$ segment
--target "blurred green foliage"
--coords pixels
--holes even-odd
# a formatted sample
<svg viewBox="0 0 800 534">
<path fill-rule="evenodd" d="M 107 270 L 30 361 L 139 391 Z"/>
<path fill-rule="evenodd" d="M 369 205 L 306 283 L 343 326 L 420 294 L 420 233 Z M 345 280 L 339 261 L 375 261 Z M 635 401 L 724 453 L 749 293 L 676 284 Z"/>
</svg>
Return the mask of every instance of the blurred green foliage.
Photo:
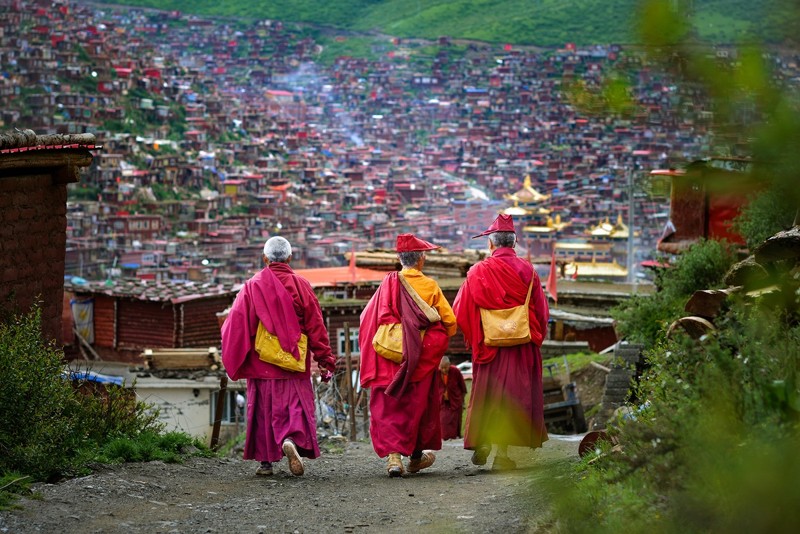
<svg viewBox="0 0 800 534">
<path fill-rule="evenodd" d="M 662 271 L 656 280 L 659 290 L 651 298 L 636 298 L 612 311 L 624 336 L 645 345 L 646 369 L 635 391 L 638 404 L 619 414 L 607 427 L 616 445 L 605 443 L 572 469 L 565 484 L 557 489 L 563 497 L 555 503 L 559 526 L 564 532 L 792 532 L 800 530 L 800 513 L 795 504 L 800 498 L 800 462 L 795 451 L 800 435 L 800 297 L 796 262 L 778 262 L 765 266 L 775 293 L 741 293 L 728 297 L 709 334 L 696 341 L 678 332 L 667 338 L 665 327 L 685 313 L 682 308 L 694 290 L 720 288 L 723 273 L 735 259 L 725 243 L 701 242 L 676 259 L 674 268 Z M 714 113 L 712 155 L 737 156 L 742 163 L 738 174 L 716 173 L 716 180 L 706 186 L 723 190 L 744 186 L 752 199 L 735 223 L 751 250 L 777 232 L 796 224 L 800 197 L 796 148 L 800 133 L 797 91 L 776 71 L 780 51 L 757 45 L 752 35 L 741 34 L 738 47 L 730 50 L 731 57 L 717 57 L 698 29 L 698 19 L 688 20 L 679 9 L 691 3 L 654 0 L 644 3 L 639 28 L 647 65 L 665 71 L 679 86 L 702 91 Z M 796 26 L 796 9 L 774 26 L 773 41 L 789 42 L 799 34 L 779 32 Z M 721 10 L 713 20 L 723 21 L 737 13 Z M 695 13 L 703 10 L 707 4 L 694 1 Z"/>
<path fill-rule="evenodd" d="M 735 251 L 724 242 L 709 240 L 700 240 L 681 255 L 674 260 L 672 267 L 658 272 L 654 281 L 658 291 L 651 295 L 635 295 L 611 310 L 611 314 L 617 322 L 617 329 L 620 335 L 630 342 L 653 346 L 663 340 L 668 325 L 683 315 L 683 307 L 694 291 L 701 289 L 715 289 L 723 286 L 723 277 L 736 260 Z"/>
<path fill-rule="evenodd" d="M 613 532 L 624 526 L 626 532 L 788 532 L 800 529 L 800 511 L 791 504 L 800 498 L 800 488 L 796 483 L 800 468 L 795 449 L 800 433 L 800 403 L 798 399 L 798 358 L 800 354 L 800 329 L 795 312 L 737 301 L 717 324 L 718 332 L 701 343 L 687 338 L 666 340 L 647 351 L 649 368 L 640 383 L 638 397 L 647 401 L 609 426 L 622 450 L 614 453 L 606 445 L 599 455 L 590 455 L 571 473 L 576 486 L 561 488 L 564 499 L 557 502 L 557 514 L 568 532 Z"/>
</svg>

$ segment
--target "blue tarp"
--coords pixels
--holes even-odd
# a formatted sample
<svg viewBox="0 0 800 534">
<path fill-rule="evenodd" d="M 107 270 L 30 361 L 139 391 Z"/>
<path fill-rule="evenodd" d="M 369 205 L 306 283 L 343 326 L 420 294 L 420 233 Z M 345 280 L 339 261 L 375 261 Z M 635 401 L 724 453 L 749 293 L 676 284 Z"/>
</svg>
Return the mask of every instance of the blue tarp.
<svg viewBox="0 0 800 534">
<path fill-rule="evenodd" d="M 74 371 L 64 371 L 63 375 L 74 381 L 78 381 L 82 380 L 86 381 L 90 381 L 102 384 L 114 384 L 122 387 L 124 383 L 124 378 L 117 376 L 105 375 L 91 371 Z"/>
</svg>

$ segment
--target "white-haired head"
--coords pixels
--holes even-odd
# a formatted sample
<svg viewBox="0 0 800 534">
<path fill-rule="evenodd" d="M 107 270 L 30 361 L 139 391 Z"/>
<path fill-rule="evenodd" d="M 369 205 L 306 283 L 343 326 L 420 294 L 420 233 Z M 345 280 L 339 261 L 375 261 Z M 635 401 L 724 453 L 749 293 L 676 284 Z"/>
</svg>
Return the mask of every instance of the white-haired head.
<svg viewBox="0 0 800 534">
<path fill-rule="evenodd" d="M 275 262 L 286 263 L 292 254 L 292 249 L 289 241 L 282 237 L 278 236 L 274 236 L 266 241 L 263 252 L 269 262 Z"/>
<path fill-rule="evenodd" d="M 499 231 L 489 234 L 489 239 L 492 244 L 496 248 L 513 248 L 516 243 L 516 236 L 514 232 Z"/>
</svg>

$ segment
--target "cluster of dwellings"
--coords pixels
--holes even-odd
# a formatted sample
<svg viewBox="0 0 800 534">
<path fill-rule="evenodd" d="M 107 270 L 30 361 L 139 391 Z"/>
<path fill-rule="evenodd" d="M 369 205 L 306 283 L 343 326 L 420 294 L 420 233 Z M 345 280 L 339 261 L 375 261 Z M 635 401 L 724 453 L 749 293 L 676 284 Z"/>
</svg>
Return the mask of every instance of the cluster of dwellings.
<svg viewBox="0 0 800 534">
<path fill-rule="evenodd" d="M 216 316 L 233 299 L 238 285 L 258 268 L 264 239 L 279 233 L 293 242 L 294 265 L 313 282 L 321 296 L 336 352 L 343 355 L 344 321 L 355 325 L 363 303 L 385 271 L 397 265 L 391 252 L 396 234 L 411 231 L 447 249 L 427 265 L 453 298 L 467 267 L 479 259 L 485 240 L 471 241 L 500 211 L 516 216 L 520 252 L 547 268 L 554 253 L 566 278 L 616 280 L 629 278 L 630 241 L 639 261 L 651 252 L 667 221 L 666 199 L 644 178 L 650 169 L 671 167 L 705 154 L 707 129 L 714 117 L 692 87 L 677 88 L 632 53 L 614 46 L 570 47 L 545 53 L 515 47 L 453 46 L 446 38 L 428 47 L 393 39 L 375 47 L 378 60 L 341 57 L 329 65 L 316 62 L 322 46 L 277 21 L 231 24 L 186 15 L 48 0 L 10 0 L 0 7 L 0 120 L 4 128 L 30 127 L 40 134 L 94 133 L 94 161 L 73 187 L 66 212 L 66 341 L 88 360 L 141 363 L 144 349 L 192 349 L 219 344 Z M 565 97 L 565 83 L 592 88 L 613 68 L 630 74 L 633 111 L 629 116 L 591 115 Z M 571 316 L 572 337 L 602 349 L 614 341 L 609 319 Z M 777 73 L 788 78 L 797 77 L 796 61 L 779 60 Z M 456 340 L 453 354 L 466 354 Z M 557 340 L 568 336 L 562 324 Z"/>
<path fill-rule="evenodd" d="M 62 1 L 14 0 L 0 10 L 0 90 L 4 103 L 0 118 L 6 126 L 21 124 L 40 133 L 94 132 L 102 148 L 80 185 L 84 200 L 69 204 L 67 273 L 87 278 L 133 276 L 143 279 L 238 283 L 258 266 L 258 249 L 266 236 L 279 233 L 293 241 L 298 265 L 310 267 L 342 265 L 348 252 L 390 248 L 396 234 L 412 230 L 454 252 L 486 245 L 468 239 L 503 209 L 519 219 L 522 253 L 547 260 L 554 249 L 560 263 L 603 264 L 595 269 L 578 264 L 578 276 L 626 279 L 628 227 L 632 219 L 637 261 L 649 253 L 666 222 L 665 202 L 643 191 L 640 182 L 648 169 L 671 166 L 702 153 L 711 116 L 693 90 L 680 91 L 630 53 L 613 46 L 541 52 L 488 46 L 454 47 L 446 38 L 425 50 L 395 39 L 380 46 L 380 60 L 340 57 L 330 66 L 314 63 L 321 46 L 275 21 L 262 21 L 245 27 L 173 13 L 89 6 Z M 629 117 L 592 116 L 570 104 L 562 89 L 567 82 L 596 86 L 602 75 L 615 67 L 635 74 L 631 94 L 638 107 Z"/>
</svg>

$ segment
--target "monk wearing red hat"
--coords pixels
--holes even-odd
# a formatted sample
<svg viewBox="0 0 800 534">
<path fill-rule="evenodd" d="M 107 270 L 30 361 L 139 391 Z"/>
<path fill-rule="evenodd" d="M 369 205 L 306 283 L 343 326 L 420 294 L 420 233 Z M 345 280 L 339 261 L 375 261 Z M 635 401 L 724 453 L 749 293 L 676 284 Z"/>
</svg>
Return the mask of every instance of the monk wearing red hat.
<svg viewBox="0 0 800 534">
<path fill-rule="evenodd" d="M 543 403 L 541 345 L 546 334 L 549 315 L 548 305 L 537 273 L 529 262 L 517 256 L 515 251 L 516 237 L 512 216 L 500 214 L 486 231 L 474 237 L 488 236 L 490 256 L 472 267 L 454 302 L 454 308 L 458 323 L 472 352 L 473 382 L 467 416 L 464 444 L 465 449 L 473 450 L 472 464 L 484 466 L 494 444 L 497 448 L 491 469 L 514 469 L 517 465 L 507 456 L 508 445 L 539 448 L 548 438 L 544 422 Z M 526 300 L 528 321 L 513 325 L 514 341 L 485 336 L 486 322 L 495 321 L 497 311 L 517 307 L 524 314 Z M 520 328 L 524 330 L 524 336 L 519 336 Z"/>
<path fill-rule="evenodd" d="M 406 471 L 401 456 L 409 457 L 407 472 L 414 473 L 432 465 L 436 459 L 432 450 L 441 450 L 440 406 L 441 395 L 437 368 L 451 337 L 457 330 L 455 315 L 437 283 L 422 273 L 426 251 L 440 248 L 409 233 L 397 236 L 396 250 L 403 270 L 386 276 L 361 315 L 359 337 L 361 360 L 361 386 L 370 389 L 370 432 L 373 448 L 380 458 L 387 457 L 387 472 L 390 477 L 401 477 Z"/>
</svg>

